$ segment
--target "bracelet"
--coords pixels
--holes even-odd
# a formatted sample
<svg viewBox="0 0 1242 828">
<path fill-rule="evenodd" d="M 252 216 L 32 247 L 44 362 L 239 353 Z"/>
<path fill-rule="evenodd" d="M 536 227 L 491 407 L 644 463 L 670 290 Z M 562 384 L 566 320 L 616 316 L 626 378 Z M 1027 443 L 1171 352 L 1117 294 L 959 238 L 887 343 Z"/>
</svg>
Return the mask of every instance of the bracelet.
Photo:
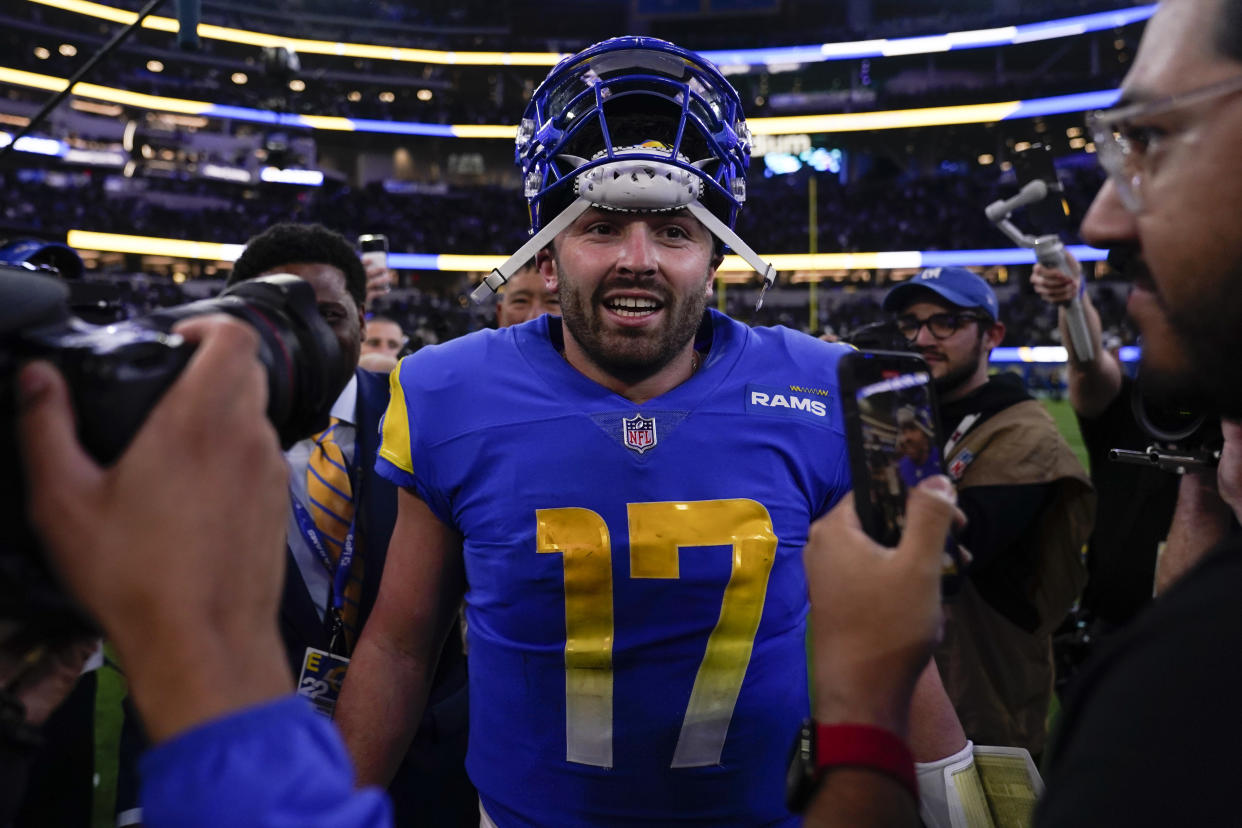
<svg viewBox="0 0 1242 828">
<path fill-rule="evenodd" d="M 903 785 L 917 803 L 919 799 L 917 781 L 913 756 L 905 742 L 889 730 L 873 725 L 846 723 L 828 725 L 816 723 L 815 746 L 815 762 L 817 774 L 821 776 L 832 767 L 843 766 L 863 767 L 888 775 Z"/>
</svg>

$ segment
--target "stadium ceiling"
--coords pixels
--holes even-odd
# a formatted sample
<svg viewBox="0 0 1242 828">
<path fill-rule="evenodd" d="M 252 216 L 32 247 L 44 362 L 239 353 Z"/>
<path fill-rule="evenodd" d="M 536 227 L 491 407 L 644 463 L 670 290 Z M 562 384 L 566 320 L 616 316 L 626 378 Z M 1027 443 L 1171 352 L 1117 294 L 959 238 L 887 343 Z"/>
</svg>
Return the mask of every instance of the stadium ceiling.
<svg viewBox="0 0 1242 828">
<path fill-rule="evenodd" d="M 1115 28 L 1146 20 L 1156 11 L 1154 3 L 1130 8 L 1019 25 L 914 37 L 854 41 L 752 49 L 703 51 L 701 55 L 722 66 L 809 63 L 839 60 L 925 54 L 1036 42 Z M 303 39 L 200 23 L 197 34 L 202 38 L 261 47 L 283 47 L 303 53 L 433 64 L 491 66 L 552 66 L 565 57 L 564 53 L 528 52 L 447 51 Z M 128 25 L 138 17 L 135 12 L 85 0 L 28 0 L 34 3 Z M 142 22 L 142 27 L 177 34 L 179 26 L 177 19 L 152 15 Z"/>
<path fill-rule="evenodd" d="M 995 122 L 1107 108 L 1117 101 L 1119 90 L 1101 90 L 1053 97 L 992 103 L 869 112 L 750 118 L 747 122 L 755 135 L 834 133 Z M 515 140 L 516 127 L 510 125 L 442 124 L 390 121 L 288 113 L 158 96 L 88 83 L 79 83 L 74 87 L 73 95 L 149 110 L 237 120 L 304 129 L 441 137 Z M 68 79 L 0 66 L 0 82 L 57 92 L 65 88 Z"/>
</svg>

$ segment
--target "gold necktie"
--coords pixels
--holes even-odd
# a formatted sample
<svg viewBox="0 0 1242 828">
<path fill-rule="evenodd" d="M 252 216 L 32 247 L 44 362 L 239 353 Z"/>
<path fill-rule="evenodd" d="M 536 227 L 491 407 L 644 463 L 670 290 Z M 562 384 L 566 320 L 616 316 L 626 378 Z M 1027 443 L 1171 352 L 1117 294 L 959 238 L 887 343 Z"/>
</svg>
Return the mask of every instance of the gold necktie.
<svg viewBox="0 0 1242 828">
<path fill-rule="evenodd" d="M 341 447 L 336 441 L 336 432 L 340 421 L 333 416 L 329 428 L 314 437 L 315 445 L 309 458 L 306 483 L 311 514 L 329 555 L 334 563 L 339 561 L 355 512 L 351 479 Z M 350 651 L 357 636 L 358 603 L 361 593 L 363 567 L 357 535 L 355 531 L 354 546 L 354 559 L 351 566 L 341 613 Z"/>
</svg>

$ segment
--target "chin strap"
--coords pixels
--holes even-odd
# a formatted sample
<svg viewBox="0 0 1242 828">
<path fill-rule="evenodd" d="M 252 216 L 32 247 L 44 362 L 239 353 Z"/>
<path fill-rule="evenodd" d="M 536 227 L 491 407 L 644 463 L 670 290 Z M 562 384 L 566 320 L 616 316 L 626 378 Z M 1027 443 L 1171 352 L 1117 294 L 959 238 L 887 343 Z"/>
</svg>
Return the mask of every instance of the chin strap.
<svg viewBox="0 0 1242 828">
<path fill-rule="evenodd" d="M 763 277 L 763 284 L 755 308 L 756 312 L 761 308 L 766 290 L 771 287 L 776 278 L 776 271 L 773 265 L 762 260 L 734 231 L 696 200 L 686 205 L 687 209 L 700 221 L 721 241 L 726 244 Z"/>
<path fill-rule="evenodd" d="M 590 199 L 579 197 L 563 210 L 503 263 L 492 271 L 471 293 L 471 299 L 477 303 L 485 300 L 507 282 L 512 275 L 594 204 Z M 762 260 L 735 232 L 708 210 L 699 201 L 695 200 L 685 204 L 685 208 L 700 221 L 722 242 L 727 245 L 763 277 L 763 284 L 754 310 L 759 310 L 762 305 L 765 292 L 776 280 L 776 270 L 773 265 Z"/>
<path fill-rule="evenodd" d="M 479 304 L 496 292 L 524 265 L 581 215 L 592 206 L 592 202 L 584 198 L 578 198 L 563 210 L 497 268 L 492 271 L 471 293 L 471 300 Z"/>
</svg>

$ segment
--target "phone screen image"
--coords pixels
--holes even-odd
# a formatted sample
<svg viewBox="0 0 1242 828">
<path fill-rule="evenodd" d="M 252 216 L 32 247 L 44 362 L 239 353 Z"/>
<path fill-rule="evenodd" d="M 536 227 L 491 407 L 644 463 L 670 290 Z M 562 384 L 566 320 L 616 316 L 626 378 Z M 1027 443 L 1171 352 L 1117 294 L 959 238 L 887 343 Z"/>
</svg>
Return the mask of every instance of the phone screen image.
<svg viewBox="0 0 1242 828">
<path fill-rule="evenodd" d="M 926 361 L 910 352 L 856 351 L 841 357 L 838 370 L 843 416 L 852 473 L 855 507 L 864 531 L 880 545 L 897 546 L 905 527 L 906 501 L 909 490 L 928 477 L 943 474 L 940 433 L 934 384 Z M 941 595 L 948 600 L 960 589 L 959 548 L 953 533 L 946 540 Z"/>
<path fill-rule="evenodd" d="M 859 387 L 855 393 L 861 436 L 861 444 L 872 517 L 875 521 L 876 540 L 890 546 L 898 543 L 904 526 L 905 502 L 908 490 L 925 478 L 942 473 L 940 448 L 937 444 L 934 413 L 929 392 L 930 375 L 925 371 L 908 374 L 899 374 Z"/>
</svg>

